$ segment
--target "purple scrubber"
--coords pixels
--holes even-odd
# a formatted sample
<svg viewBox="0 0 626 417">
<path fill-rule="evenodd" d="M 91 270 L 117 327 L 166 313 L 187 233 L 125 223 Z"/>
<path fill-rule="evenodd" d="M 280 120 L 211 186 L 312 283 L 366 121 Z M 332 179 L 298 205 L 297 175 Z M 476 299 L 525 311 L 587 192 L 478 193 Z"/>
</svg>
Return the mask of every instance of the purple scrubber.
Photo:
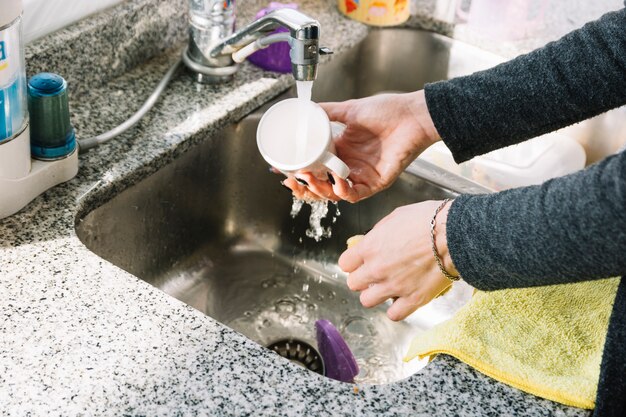
<svg viewBox="0 0 626 417">
<path fill-rule="evenodd" d="M 315 324 L 318 348 L 324 362 L 325 375 L 330 378 L 344 382 L 353 382 L 355 377 L 359 372 L 359 368 L 351 351 L 339 332 L 329 320 L 318 320 Z"/>
<path fill-rule="evenodd" d="M 255 65 L 266 70 L 274 71 L 282 73 L 290 73 L 292 70 L 290 55 L 290 47 L 287 42 L 278 42 L 256 52 L 249 56 L 248 60 Z M 284 4 L 275 2 L 271 2 L 269 6 L 259 11 L 255 17 L 257 19 L 277 9 L 286 8 L 297 9 L 297 4 Z M 282 27 L 277 29 L 271 34 L 283 32 L 288 32 L 288 30 Z"/>
</svg>

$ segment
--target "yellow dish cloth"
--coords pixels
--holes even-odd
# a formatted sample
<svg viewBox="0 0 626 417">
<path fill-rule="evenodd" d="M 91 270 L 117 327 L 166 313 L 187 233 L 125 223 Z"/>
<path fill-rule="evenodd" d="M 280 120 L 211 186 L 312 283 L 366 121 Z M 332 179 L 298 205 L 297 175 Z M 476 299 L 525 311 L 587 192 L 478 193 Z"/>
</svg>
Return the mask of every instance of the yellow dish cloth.
<svg viewBox="0 0 626 417">
<path fill-rule="evenodd" d="M 594 408 L 602 354 L 612 307 L 619 282 L 619 277 L 578 283 L 521 289 L 511 289 L 488 292 L 476 291 L 471 300 L 451 319 L 421 334 L 414 339 L 404 360 L 408 361 L 416 357 L 421 358 L 439 353 L 452 355 L 490 377 L 529 393 L 567 405 L 588 409 Z"/>
</svg>

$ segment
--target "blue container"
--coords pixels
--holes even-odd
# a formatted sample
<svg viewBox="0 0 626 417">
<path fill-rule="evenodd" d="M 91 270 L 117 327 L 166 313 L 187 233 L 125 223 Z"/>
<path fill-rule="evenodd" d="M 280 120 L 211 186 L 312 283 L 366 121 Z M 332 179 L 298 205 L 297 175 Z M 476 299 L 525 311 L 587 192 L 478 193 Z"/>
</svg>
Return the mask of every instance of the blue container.
<svg viewBox="0 0 626 417">
<path fill-rule="evenodd" d="M 70 121 L 67 87 L 67 83 L 61 76 L 51 73 L 39 73 L 30 79 L 28 85 L 28 106 L 30 114 L 30 126 L 31 154 L 34 158 L 44 160 L 54 160 L 63 158 L 71 154 L 76 148 L 75 131 Z"/>
</svg>

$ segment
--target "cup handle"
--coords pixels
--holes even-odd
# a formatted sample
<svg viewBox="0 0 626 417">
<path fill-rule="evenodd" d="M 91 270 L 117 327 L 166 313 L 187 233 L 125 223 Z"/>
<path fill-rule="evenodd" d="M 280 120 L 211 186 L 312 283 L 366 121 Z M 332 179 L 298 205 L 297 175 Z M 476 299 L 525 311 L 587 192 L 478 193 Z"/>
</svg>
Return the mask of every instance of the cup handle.
<svg viewBox="0 0 626 417">
<path fill-rule="evenodd" d="M 324 155 L 321 161 L 323 165 L 341 178 L 345 180 L 350 175 L 350 170 L 348 166 L 340 159 L 335 155 L 327 151 Z"/>
</svg>

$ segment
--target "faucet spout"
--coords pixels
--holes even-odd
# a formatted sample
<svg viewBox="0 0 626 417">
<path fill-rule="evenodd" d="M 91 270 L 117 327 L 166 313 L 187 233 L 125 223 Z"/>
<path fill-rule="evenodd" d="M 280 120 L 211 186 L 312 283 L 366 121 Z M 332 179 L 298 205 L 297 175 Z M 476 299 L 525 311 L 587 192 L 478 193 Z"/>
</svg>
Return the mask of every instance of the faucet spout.
<svg viewBox="0 0 626 417">
<path fill-rule="evenodd" d="M 232 58 L 232 54 L 256 42 L 256 48 L 249 48 L 249 53 L 239 53 L 239 62 L 249 54 L 276 41 L 287 40 L 290 46 L 290 54 L 293 75 L 296 80 L 311 81 L 316 78 L 320 51 L 319 44 L 320 26 L 317 21 L 296 10 L 286 8 L 276 10 L 252 22 L 238 31 L 233 33 L 234 19 L 234 3 L 214 0 L 190 0 L 192 4 L 190 39 L 190 44 L 183 58 L 188 67 L 200 75 L 199 82 L 223 82 L 231 78 L 237 68 Z M 193 6 L 200 3 L 213 5 L 203 10 L 210 11 L 200 25 L 194 25 Z M 281 25 L 289 30 L 289 38 L 268 37 L 269 33 Z M 202 25 L 202 33 L 197 32 Z M 227 17 L 232 15 L 232 21 Z"/>
</svg>

